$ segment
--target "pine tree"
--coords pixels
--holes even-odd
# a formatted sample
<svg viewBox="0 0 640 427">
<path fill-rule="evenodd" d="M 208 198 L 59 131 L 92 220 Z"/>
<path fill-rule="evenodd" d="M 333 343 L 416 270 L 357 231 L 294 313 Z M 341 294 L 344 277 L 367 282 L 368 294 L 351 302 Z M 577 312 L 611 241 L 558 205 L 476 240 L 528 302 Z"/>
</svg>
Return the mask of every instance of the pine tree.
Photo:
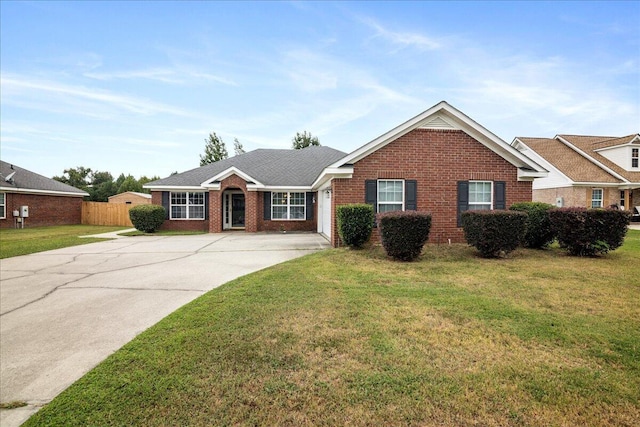
<svg viewBox="0 0 640 427">
<path fill-rule="evenodd" d="M 228 158 L 228 154 L 225 143 L 221 138 L 217 136 L 215 132 L 211 132 L 208 137 L 205 141 L 205 154 L 200 156 L 200 166 L 202 166 L 222 160 Z"/>
<path fill-rule="evenodd" d="M 314 136 L 309 132 L 305 131 L 301 133 L 296 131 L 296 135 L 292 139 L 292 147 L 295 149 L 302 149 L 311 146 L 318 146 L 322 145 L 319 142 L 318 137 Z"/>
</svg>

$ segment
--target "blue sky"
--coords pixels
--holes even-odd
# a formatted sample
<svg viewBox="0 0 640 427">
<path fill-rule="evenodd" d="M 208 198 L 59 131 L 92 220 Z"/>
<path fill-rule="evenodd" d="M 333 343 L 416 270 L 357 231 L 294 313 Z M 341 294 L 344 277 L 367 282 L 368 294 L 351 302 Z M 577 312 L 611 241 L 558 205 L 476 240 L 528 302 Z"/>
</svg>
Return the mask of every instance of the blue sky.
<svg viewBox="0 0 640 427">
<path fill-rule="evenodd" d="M 348 153 L 444 99 L 508 142 L 517 136 L 553 137 L 557 133 L 623 136 L 640 130 L 640 2 L 219 2 L 29 2 L 1 1 L 0 158 L 46 176 L 61 175 L 66 168 L 85 166 L 99 171 L 163 177 L 197 167 L 209 131 L 222 136 L 231 155 L 236 137 L 247 151 L 259 148 L 289 148 L 295 132 L 306 130 L 319 137 L 321 143 Z"/>
</svg>

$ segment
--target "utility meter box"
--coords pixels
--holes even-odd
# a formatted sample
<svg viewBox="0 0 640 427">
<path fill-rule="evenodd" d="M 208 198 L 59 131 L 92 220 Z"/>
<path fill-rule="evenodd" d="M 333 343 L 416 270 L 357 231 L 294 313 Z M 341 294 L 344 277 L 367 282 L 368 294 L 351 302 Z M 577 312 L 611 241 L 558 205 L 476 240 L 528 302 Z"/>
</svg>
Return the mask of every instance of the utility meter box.
<svg viewBox="0 0 640 427">
<path fill-rule="evenodd" d="M 29 217 L 29 210 L 28 206 L 20 206 L 20 215 L 22 218 L 26 218 Z"/>
</svg>

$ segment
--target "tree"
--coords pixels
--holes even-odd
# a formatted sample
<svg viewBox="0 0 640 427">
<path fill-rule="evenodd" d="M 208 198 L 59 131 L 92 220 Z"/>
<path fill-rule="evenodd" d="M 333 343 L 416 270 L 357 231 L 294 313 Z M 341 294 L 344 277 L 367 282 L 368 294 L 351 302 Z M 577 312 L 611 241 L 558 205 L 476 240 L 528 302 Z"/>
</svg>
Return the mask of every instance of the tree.
<svg viewBox="0 0 640 427">
<path fill-rule="evenodd" d="M 92 171 L 91 169 L 80 166 L 81 167 L 65 169 L 62 176 L 54 176 L 53 179 L 60 182 L 67 184 L 82 190 L 86 190 L 90 182 L 89 178 Z"/>
<path fill-rule="evenodd" d="M 211 132 L 208 137 L 205 141 L 205 154 L 200 156 L 200 166 L 203 166 L 209 164 L 228 158 L 228 154 L 225 143 L 221 138 L 217 136 L 215 132 Z"/>
<path fill-rule="evenodd" d="M 241 142 L 236 138 L 234 138 L 234 148 L 235 154 L 236 156 L 245 153 L 245 151 Z"/>
<path fill-rule="evenodd" d="M 305 148 L 311 146 L 318 146 L 322 145 L 319 142 L 318 137 L 314 136 L 309 132 L 304 131 L 301 133 L 296 131 L 296 135 L 292 139 L 292 147 L 295 149 L 300 149 Z"/>
<path fill-rule="evenodd" d="M 106 202 L 110 196 L 116 194 L 118 189 L 110 172 L 102 172 L 96 171 L 91 176 L 91 185 L 87 190 L 90 195 L 89 200 L 94 201 Z"/>
<path fill-rule="evenodd" d="M 131 175 L 127 175 L 122 182 L 118 188 L 118 194 L 123 193 L 129 191 L 138 192 L 142 192 L 143 188 L 142 189 L 142 184 Z"/>
</svg>

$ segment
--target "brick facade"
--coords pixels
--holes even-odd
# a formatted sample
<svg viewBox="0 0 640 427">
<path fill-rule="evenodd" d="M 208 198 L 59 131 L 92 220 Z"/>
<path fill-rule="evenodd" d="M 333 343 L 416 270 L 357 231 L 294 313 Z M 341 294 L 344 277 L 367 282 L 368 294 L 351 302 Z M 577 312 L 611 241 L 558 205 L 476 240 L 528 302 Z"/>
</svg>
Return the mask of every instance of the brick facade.
<svg viewBox="0 0 640 427">
<path fill-rule="evenodd" d="M 621 205 L 620 191 L 618 188 L 588 187 L 576 187 L 565 187 L 545 189 L 538 189 L 533 191 L 533 201 L 547 203 L 555 205 L 557 197 L 563 197 L 563 207 L 591 207 L 592 188 L 603 188 L 603 207 L 608 207 L 612 205 Z M 633 209 L 634 206 L 640 205 L 640 190 L 632 190 L 629 194 L 629 206 L 624 209 Z"/>
<path fill-rule="evenodd" d="M 12 212 L 19 209 L 20 206 L 29 206 L 29 217 L 25 219 L 25 227 L 65 225 L 72 225 L 81 224 L 82 197 L 77 197 L 13 193 L 5 193 L 6 209 L 6 218 L 0 220 L 0 228 L 12 228 L 16 225 Z"/>
<path fill-rule="evenodd" d="M 432 213 L 432 226 L 429 239 L 430 243 L 463 242 L 465 242 L 462 229 L 457 226 L 457 182 L 471 180 L 506 181 L 506 206 L 523 201 L 532 201 L 532 183 L 517 181 L 517 168 L 464 132 L 457 130 L 415 129 L 355 163 L 353 177 L 349 179 L 335 179 L 332 183 L 332 212 L 338 205 L 365 202 L 365 181 L 370 179 L 393 178 L 417 181 L 417 210 Z M 335 247 L 340 245 L 334 217 L 332 219 L 332 243 Z M 373 242 L 378 240 L 377 230 L 374 230 Z"/>
<path fill-rule="evenodd" d="M 208 220 L 168 220 L 162 225 L 161 230 L 182 230 L 205 231 L 213 233 L 219 233 L 223 231 L 223 209 L 224 203 L 223 198 L 225 191 L 241 191 L 245 197 L 245 232 L 277 231 L 306 232 L 315 232 L 317 225 L 317 203 L 314 203 L 314 218 L 310 220 L 264 220 L 264 202 L 265 192 L 247 191 L 245 180 L 234 174 L 224 179 L 220 184 L 220 190 L 209 190 L 209 201 Z M 155 190 L 152 194 L 152 203 L 162 205 L 162 192 Z"/>
</svg>

